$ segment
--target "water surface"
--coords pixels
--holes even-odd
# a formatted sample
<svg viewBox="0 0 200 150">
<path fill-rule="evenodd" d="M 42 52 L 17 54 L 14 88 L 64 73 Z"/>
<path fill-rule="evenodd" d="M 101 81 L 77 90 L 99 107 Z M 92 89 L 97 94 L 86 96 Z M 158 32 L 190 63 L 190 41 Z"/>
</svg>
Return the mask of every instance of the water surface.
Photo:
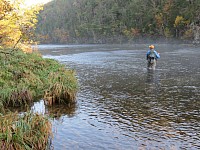
<svg viewBox="0 0 200 150">
<path fill-rule="evenodd" d="M 52 146 L 55 150 L 66 149 L 91 149 L 98 150 L 107 149 L 128 150 L 149 149 L 175 150 L 182 149 L 200 149 L 200 67 L 199 63 L 200 53 L 200 48 L 184 45 L 156 45 L 157 51 L 161 53 L 161 58 L 158 62 L 157 67 L 155 71 L 146 69 L 146 53 L 148 45 L 137 44 L 139 45 L 43 45 L 39 46 L 39 50 L 45 58 L 53 58 L 66 65 L 66 67 L 76 71 L 80 89 L 77 95 L 77 105 L 70 108 L 64 107 L 48 108 L 48 112 L 54 116 L 52 120 L 54 135 Z"/>
</svg>

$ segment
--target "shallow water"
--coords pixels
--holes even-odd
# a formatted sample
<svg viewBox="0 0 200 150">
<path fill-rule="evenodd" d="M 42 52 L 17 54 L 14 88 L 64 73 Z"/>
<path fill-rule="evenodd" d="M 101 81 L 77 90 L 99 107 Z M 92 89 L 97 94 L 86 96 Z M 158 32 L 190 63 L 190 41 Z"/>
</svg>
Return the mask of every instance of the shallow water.
<svg viewBox="0 0 200 150">
<path fill-rule="evenodd" d="M 66 67 L 73 69 L 77 72 L 77 78 L 79 82 L 80 89 L 77 95 L 77 105 L 70 108 L 63 107 L 51 108 L 47 108 L 47 112 L 53 116 L 52 122 L 53 126 L 54 137 L 52 141 L 52 146 L 55 150 L 66 149 L 93 149 L 97 150 L 108 149 L 131 150 L 136 149 L 163 149 L 169 150 L 188 149 L 200 149 L 200 75 L 200 67 L 199 63 L 200 53 L 200 48 L 191 47 L 186 45 L 156 45 L 157 51 L 161 53 L 161 58 L 158 62 L 156 70 L 146 70 L 146 53 L 148 45 L 137 44 L 139 45 L 41 45 L 38 47 L 44 58 L 52 58 L 57 60 L 66 65 Z M 41 107 L 39 104 L 35 107 Z"/>
</svg>

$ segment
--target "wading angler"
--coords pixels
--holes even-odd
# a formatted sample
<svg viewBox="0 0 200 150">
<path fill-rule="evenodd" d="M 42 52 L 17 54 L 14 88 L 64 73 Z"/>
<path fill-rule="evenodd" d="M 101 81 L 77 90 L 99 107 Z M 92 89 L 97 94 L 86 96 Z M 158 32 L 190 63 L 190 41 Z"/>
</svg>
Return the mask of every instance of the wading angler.
<svg viewBox="0 0 200 150">
<path fill-rule="evenodd" d="M 154 45 L 150 45 L 149 47 L 149 51 L 148 49 L 146 56 L 147 62 L 147 67 L 148 69 L 152 69 L 155 70 L 156 64 L 157 62 L 157 58 L 158 60 L 160 58 L 160 54 L 154 49 Z"/>
</svg>

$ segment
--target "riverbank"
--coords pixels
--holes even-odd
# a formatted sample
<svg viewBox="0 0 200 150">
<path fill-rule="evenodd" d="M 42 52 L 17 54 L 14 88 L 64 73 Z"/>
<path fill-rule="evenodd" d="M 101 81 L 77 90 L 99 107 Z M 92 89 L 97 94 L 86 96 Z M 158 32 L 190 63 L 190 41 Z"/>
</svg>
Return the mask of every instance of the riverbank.
<svg viewBox="0 0 200 150">
<path fill-rule="evenodd" d="M 46 149 L 49 144 L 51 138 L 52 130 L 50 121 L 48 120 L 48 116 L 46 116 L 29 112 L 29 106 L 34 102 L 39 100 L 43 98 L 46 105 L 63 104 L 68 104 L 75 103 L 76 94 L 78 87 L 77 80 L 75 76 L 75 71 L 68 69 L 57 61 L 52 59 L 48 59 L 42 58 L 41 54 L 37 52 L 29 53 L 25 53 L 20 50 L 0 50 L 0 66 L 1 70 L 0 75 L 0 139 L 0 149 Z M 17 112 L 13 113 L 8 110 L 7 107 L 25 107 L 28 111 L 23 113 L 19 115 Z"/>
<path fill-rule="evenodd" d="M 54 60 L 50 59 L 45 59 L 37 52 L 29 53 L 25 54 L 24 52 L 20 51 L 14 51 L 9 55 L 1 53 L 0 56 L 0 63 L 1 67 L 0 78 L 1 76 L 0 83 L 1 87 L 0 88 L 0 103 L 2 107 L 9 106 L 18 106 L 27 105 L 35 101 L 39 98 L 44 98 L 47 104 L 51 105 L 54 103 L 67 103 L 74 102 L 78 85 L 77 86 L 77 81 L 75 77 L 75 72 L 71 70 L 66 68 L 65 66 Z"/>
</svg>

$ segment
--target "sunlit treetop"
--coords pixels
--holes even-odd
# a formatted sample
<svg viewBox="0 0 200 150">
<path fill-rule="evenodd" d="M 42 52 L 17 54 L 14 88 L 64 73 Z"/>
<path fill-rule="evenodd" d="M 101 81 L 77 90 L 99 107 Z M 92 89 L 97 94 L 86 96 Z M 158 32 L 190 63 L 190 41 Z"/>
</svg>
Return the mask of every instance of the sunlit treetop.
<svg viewBox="0 0 200 150">
<path fill-rule="evenodd" d="M 42 8 L 42 6 L 40 5 L 34 5 L 34 7 L 22 7 L 22 4 L 24 4 L 24 0 L 0 0 L 0 46 L 3 47 L 15 47 L 19 45 L 27 43 L 31 43 L 30 36 L 31 36 L 37 22 L 37 15 Z"/>
</svg>

